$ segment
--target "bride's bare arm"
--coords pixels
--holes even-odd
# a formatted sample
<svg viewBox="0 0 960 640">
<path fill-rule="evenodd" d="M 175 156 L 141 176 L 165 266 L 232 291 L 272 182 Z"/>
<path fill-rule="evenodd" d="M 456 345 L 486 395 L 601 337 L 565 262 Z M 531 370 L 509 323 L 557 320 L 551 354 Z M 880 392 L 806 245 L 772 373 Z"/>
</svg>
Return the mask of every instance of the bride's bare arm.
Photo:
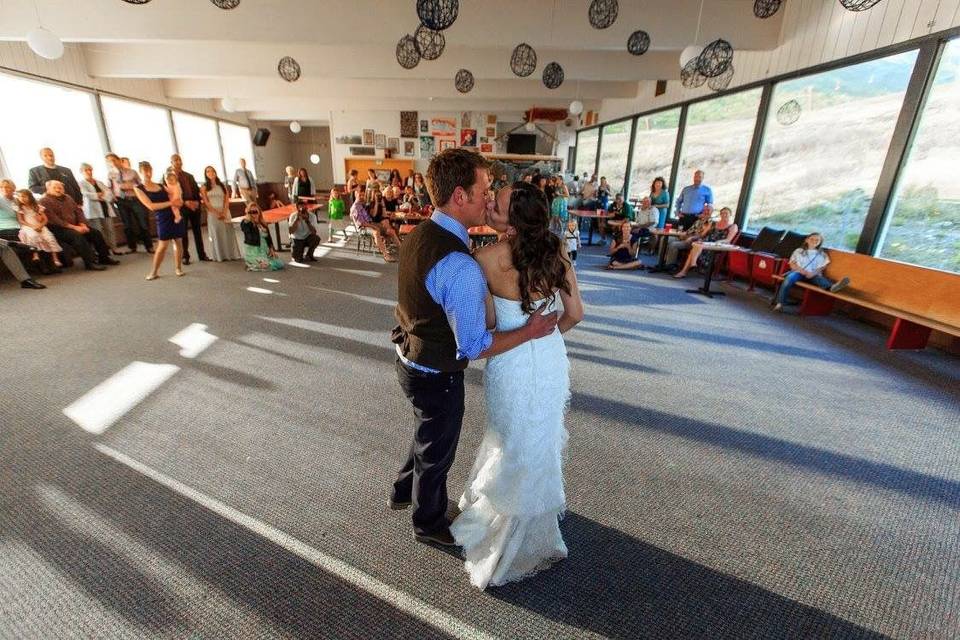
<svg viewBox="0 0 960 640">
<path fill-rule="evenodd" d="M 485 301 L 486 319 L 486 327 L 489 331 L 495 329 L 496 325 L 496 316 L 495 307 L 492 295 L 489 291 Z"/>
<path fill-rule="evenodd" d="M 558 320 L 557 325 L 560 332 L 564 333 L 582 321 L 584 314 L 584 309 L 582 299 L 578 287 L 575 271 L 571 263 L 567 268 L 566 277 L 566 282 L 571 294 L 568 294 L 561 289 L 560 295 L 563 306 L 563 312 Z M 561 250 L 563 257 L 569 261 L 569 257 L 564 243 L 561 243 Z"/>
</svg>

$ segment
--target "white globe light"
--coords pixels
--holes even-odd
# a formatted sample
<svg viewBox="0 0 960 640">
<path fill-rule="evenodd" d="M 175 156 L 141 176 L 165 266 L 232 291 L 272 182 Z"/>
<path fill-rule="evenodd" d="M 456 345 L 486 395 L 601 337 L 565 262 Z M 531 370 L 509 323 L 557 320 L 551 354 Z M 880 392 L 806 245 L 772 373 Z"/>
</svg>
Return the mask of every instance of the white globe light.
<svg viewBox="0 0 960 640">
<path fill-rule="evenodd" d="M 536 125 L 532 122 L 527 122 L 525 125 L 525 130 L 529 132 L 532 132 L 536 130 Z"/>
<path fill-rule="evenodd" d="M 46 59 L 59 59 L 64 54 L 64 45 L 58 36 L 40 26 L 27 34 L 27 43 L 34 53 Z"/>
<path fill-rule="evenodd" d="M 693 45 L 689 45 L 681 52 L 679 60 L 680 66 L 681 68 L 685 67 L 688 62 L 701 54 L 703 50 L 703 46 Z"/>
<path fill-rule="evenodd" d="M 291 131 L 292 132 L 296 134 L 300 133 L 302 129 L 302 127 L 300 123 L 296 121 L 292 121 L 289 126 L 289 127 Z"/>
<path fill-rule="evenodd" d="M 236 100 L 232 98 L 223 98 L 221 101 L 221 106 L 223 111 L 232 113 L 236 111 L 237 105 Z"/>
<path fill-rule="evenodd" d="M 584 106 L 582 102 L 578 100 L 574 100 L 569 106 L 568 110 L 571 115 L 578 115 L 583 112 Z"/>
<path fill-rule="evenodd" d="M 311 154 L 309 158 L 311 163 L 315 165 L 319 164 L 320 160 L 320 156 L 318 154 L 314 153 L 315 154 Z"/>
</svg>

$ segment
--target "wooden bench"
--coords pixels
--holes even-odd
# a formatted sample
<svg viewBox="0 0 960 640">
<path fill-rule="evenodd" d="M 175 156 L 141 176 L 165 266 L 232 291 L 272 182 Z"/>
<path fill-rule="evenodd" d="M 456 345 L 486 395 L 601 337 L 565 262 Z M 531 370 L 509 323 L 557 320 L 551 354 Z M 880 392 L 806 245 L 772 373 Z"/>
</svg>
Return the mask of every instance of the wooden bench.
<svg viewBox="0 0 960 640">
<path fill-rule="evenodd" d="M 828 315 L 837 301 L 863 308 L 895 318 L 886 345 L 888 349 L 925 349 L 932 329 L 960 338 L 960 275 L 838 250 L 827 250 L 831 260 L 823 275 L 835 282 L 846 276 L 851 280 L 849 287 L 835 294 L 804 282 L 795 285 L 804 291 L 799 314 L 805 316 Z M 784 276 L 776 276 L 775 280 L 782 281 Z"/>
</svg>

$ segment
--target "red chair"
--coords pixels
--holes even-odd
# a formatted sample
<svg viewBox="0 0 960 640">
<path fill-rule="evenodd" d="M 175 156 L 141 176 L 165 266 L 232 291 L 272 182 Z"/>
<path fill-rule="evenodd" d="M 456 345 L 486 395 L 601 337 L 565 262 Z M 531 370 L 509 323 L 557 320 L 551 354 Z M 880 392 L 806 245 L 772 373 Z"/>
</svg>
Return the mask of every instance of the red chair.
<svg viewBox="0 0 960 640">
<path fill-rule="evenodd" d="M 784 234 L 773 250 L 769 252 L 753 251 L 751 257 L 751 266 L 750 287 L 751 291 L 756 282 L 772 288 L 777 284 L 773 276 L 781 276 L 789 270 L 789 260 L 795 249 L 801 247 L 806 236 L 795 232 L 790 231 Z"/>
<path fill-rule="evenodd" d="M 748 290 L 752 291 L 754 287 L 753 270 L 755 263 L 754 256 L 758 253 L 762 254 L 772 252 L 783 237 L 785 231 L 763 227 L 757 235 L 750 247 L 750 252 L 739 252 L 730 254 L 726 266 L 728 277 L 739 276 L 748 281 L 749 285 Z M 765 261 L 761 268 L 767 268 Z"/>
</svg>

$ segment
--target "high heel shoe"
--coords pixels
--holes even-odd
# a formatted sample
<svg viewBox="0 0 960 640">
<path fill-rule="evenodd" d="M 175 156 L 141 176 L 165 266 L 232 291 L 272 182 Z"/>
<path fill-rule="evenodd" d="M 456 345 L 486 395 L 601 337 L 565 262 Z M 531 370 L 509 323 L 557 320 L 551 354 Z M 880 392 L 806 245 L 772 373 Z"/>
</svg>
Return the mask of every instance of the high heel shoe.
<svg viewBox="0 0 960 640">
<path fill-rule="evenodd" d="M 160 276 L 157 274 L 148 274 L 145 279 L 148 281 L 151 281 L 156 279 Z"/>
<path fill-rule="evenodd" d="M 178 268 L 175 272 L 175 273 L 177 277 L 181 277 L 185 275 L 185 273 L 183 270 L 179 269 Z"/>
</svg>

